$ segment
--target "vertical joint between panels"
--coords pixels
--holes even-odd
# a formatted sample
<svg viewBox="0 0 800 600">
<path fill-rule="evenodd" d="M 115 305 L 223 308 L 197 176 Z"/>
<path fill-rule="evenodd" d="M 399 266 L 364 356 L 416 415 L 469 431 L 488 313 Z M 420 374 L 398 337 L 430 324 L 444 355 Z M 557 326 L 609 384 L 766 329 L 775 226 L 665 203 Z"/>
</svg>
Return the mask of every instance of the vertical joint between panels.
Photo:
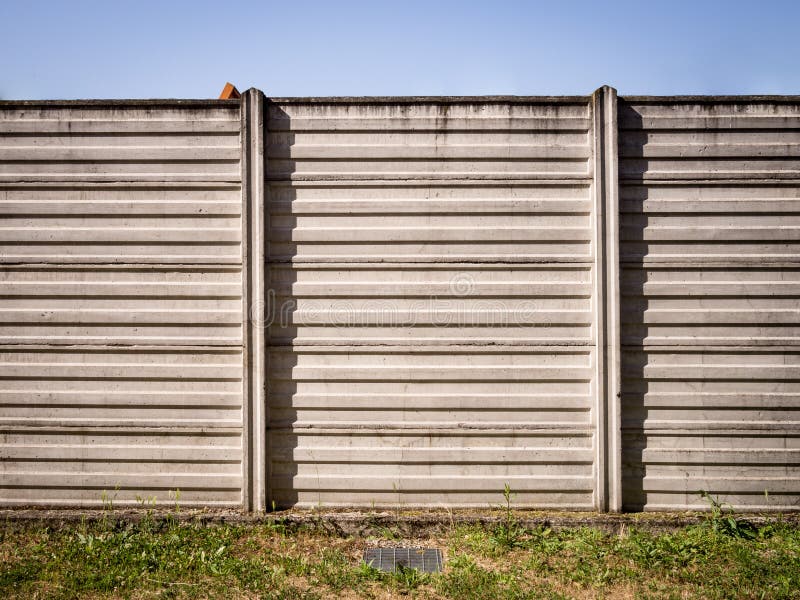
<svg viewBox="0 0 800 600">
<path fill-rule="evenodd" d="M 243 449 L 243 505 L 246 511 L 265 512 L 268 493 L 266 471 L 266 366 L 264 333 L 266 304 L 265 299 L 265 144 L 264 95 L 261 91 L 251 88 L 242 95 L 242 159 L 243 241 L 242 245 L 243 321 L 245 325 L 245 357 L 243 387 L 244 398 L 243 407 L 244 438 Z"/>
<path fill-rule="evenodd" d="M 608 477 L 609 484 L 608 509 L 613 512 L 620 512 L 622 507 L 621 430 L 621 379 L 620 288 L 619 259 L 620 247 L 619 230 L 618 120 L 617 93 L 615 89 L 608 88 L 606 98 L 606 204 L 605 208 L 606 228 L 606 337 L 607 391 L 607 432 L 608 437 L 607 452 L 609 462 Z"/>
<path fill-rule="evenodd" d="M 615 89 L 604 85 L 592 94 L 593 140 L 594 235 L 595 239 L 594 307 L 596 347 L 594 399 L 596 447 L 596 482 L 595 504 L 597 510 L 617 512 L 621 509 L 621 490 L 619 408 L 619 294 L 618 255 L 617 95 Z"/>
</svg>

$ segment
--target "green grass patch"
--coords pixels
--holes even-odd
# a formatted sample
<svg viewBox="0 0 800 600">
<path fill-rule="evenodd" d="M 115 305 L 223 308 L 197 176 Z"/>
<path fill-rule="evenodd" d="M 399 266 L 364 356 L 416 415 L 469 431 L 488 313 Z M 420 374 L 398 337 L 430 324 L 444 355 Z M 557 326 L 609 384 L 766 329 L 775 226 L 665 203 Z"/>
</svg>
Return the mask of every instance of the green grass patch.
<svg viewBox="0 0 800 600">
<path fill-rule="evenodd" d="M 424 542 L 445 549 L 446 570 L 439 574 L 423 574 L 409 569 L 386 574 L 359 562 L 365 546 L 389 541 L 339 537 L 313 529 L 288 530 L 280 525 L 208 525 L 147 518 L 137 524 L 107 521 L 55 529 L 11 524 L 0 528 L 0 592 L 6 598 L 263 598 L 282 599 L 411 597 L 495 600 L 533 598 L 800 598 L 800 529 L 777 520 L 756 526 L 726 511 L 712 512 L 705 522 L 661 534 L 632 529 L 614 535 L 590 527 L 569 529 L 525 528 L 509 509 L 498 525 L 454 526 L 448 533 Z"/>
</svg>

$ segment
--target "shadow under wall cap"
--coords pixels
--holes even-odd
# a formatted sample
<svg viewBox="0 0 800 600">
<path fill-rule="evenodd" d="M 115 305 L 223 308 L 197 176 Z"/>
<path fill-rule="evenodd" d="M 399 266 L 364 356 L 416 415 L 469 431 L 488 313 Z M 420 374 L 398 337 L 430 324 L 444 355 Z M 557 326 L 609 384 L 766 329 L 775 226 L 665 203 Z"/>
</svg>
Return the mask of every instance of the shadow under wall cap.
<svg viewBox="0 0 800 600">
<path fill-rule="evenodd" d="M 235 86 L 229 82 L 226 82 L 225 86 L 220 94 L 219 99 L 225 100 L 230 99 L 238 99 L 242 96 Z"/>
</svg>

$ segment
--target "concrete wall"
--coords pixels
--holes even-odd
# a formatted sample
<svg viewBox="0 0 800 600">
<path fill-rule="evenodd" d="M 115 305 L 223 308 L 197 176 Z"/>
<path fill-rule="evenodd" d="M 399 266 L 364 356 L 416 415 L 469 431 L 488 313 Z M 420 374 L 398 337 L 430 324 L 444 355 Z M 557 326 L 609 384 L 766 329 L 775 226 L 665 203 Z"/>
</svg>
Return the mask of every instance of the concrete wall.
<svg viewBox="0 0 800 600">
<path fill-rule="evenodd" d="M 100 505 L 104 496 L 117 505 L 136 504 L 136 496 L 168 502 L 178 489 L 182 505 L 240 505 L 242 501 L 242 212 L 240 162 L 240 110 L 237 102 L 141 102 L 0 103 L 0 473 L 0 503 L 7 505 Z"/>
<path fill-rule="evenodd" d="M 791 98 L 629 99 L 621 103 L 619 140 L 621 215 L 623 388 L 622 409 L 625 440 L 624 505 L 631 509 L 680 509 L 705 505 L 696 492 L 701 489 L 720 495 L 737 507 L 774 510 L 797 509 L 800 502 L 800 161 L 800 102 Z"/>
<path fill-rule="evenodd" d="M 278 506 L 488 506 L 510 484 L 518 506 L 607 510 L 699 508 L 702 488 L 741 508 L 787 510 L 800 503 L 800 378 L 797 367 L 800 145 L 800 98 L 618 98 L 610 87 L 589 97 L 267 99 L 252 89 L 239 101 L 0 103 L 0 504 L 100 504 L 104 493 L 118 504 L 154 496 L 165 504 L 179 487 L 182 503 L 263 509 Z"/>
<path fill-rule="evenodd" d="M 518 506 L 590 509 L 597 506 L 596 378 L 593 119 L 591 99 L 383 99 L 342 101 L 274 100 L 269 107 L 267 150 L 269 237 L 267 285 L 279 310 L 269 331 L 269 494 L 280 505 L 394 506 L 405 505 L 485 507 L 498 500 L 506 482 L 514 489 Z"/>
</svg>

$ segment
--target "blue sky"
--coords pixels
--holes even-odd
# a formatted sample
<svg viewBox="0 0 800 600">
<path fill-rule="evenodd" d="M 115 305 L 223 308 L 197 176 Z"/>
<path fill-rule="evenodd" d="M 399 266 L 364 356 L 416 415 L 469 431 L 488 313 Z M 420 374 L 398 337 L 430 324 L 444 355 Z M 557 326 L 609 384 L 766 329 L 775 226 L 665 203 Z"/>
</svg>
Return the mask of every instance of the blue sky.
<svg viewBox="0 0 800 600">
<path fill-rule="evenodd" d="M 241 90 L 256 86 L 271 96 L 336 95 L 377 95 L 586 94 L 602 84 L 613 85 L 623 94 L 800 94 L 800 1 L 796 0 L 631 2 L 463 0 L 321 1 L 246 2 L 233 0 L 193 1 L 0 0 L 0 99 L 75 98 L 216 97 L 228 79 Z"/>
</svg>

